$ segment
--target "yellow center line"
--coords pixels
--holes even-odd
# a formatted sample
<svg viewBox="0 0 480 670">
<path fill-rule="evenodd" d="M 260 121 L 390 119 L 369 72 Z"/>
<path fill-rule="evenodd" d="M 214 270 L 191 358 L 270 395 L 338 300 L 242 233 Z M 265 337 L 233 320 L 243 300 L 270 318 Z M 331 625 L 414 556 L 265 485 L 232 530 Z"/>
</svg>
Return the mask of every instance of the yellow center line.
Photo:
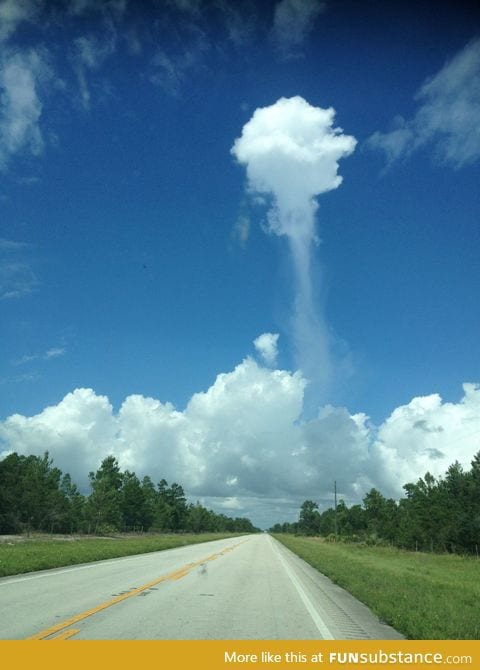
<svg viewBox="0 0 480 670">
<path fill-rule="evenodd" d="M 208 561 L 214 560 L 225 553 L 227 551 L 231 551 L 248 540 L 245 540 L 224 550 L 192 563 L 190 563 L 176 570 L 139 587 L 132 589 L 126 593 L 115 597 L 81 613 L 77 614 L 62 622 L 41 631 L 33 636 L 26 638 L 28 640 L 42 640 L 72 625 L 116 604 L 141 593 L 160 583 L 167 581 L 175 581 L 185 576 L 194 568 L 199 566 Z M 62 639 L 59 635 L 53 639 Z"/>
<path fill-rule="evenodd" d="M 52 638 L 52 640 L 64 640 L 68 639 L 79 632 L 80 632 L 80 629 L 69 629 L 61 632 L 59 634 Z"/>
</svg>

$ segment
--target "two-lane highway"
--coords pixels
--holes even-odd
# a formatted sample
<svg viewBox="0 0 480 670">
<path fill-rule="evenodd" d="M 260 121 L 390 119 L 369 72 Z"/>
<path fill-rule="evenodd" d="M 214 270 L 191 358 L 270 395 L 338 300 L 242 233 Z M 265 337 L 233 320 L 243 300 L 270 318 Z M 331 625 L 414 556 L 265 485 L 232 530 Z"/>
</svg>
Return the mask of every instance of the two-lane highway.
<svg viewBox="0 0 480 670">
<path fill-rule="evenodd" d="M 0 579 L 0 639 L 358 639 L 401 639 L 401 635 L 378 620 L 367 608 L 268 535 L 262 534 L 222 540 L 158 552 Z"/>
</svg>

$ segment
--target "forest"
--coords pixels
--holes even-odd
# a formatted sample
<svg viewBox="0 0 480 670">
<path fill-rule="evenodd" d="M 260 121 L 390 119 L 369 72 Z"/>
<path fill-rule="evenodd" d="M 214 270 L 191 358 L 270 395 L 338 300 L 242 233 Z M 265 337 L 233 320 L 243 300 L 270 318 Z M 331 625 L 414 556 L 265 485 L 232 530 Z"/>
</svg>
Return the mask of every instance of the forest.
<svg viewBox="0 0 480 670">
<path fill-rule="evenodd" d="M 188 503 L 182 485 L 175 483 L 170 484 L 163 478 L 156 486 L 148 475 L 140 480 L 134 472 L 122 472 L 116 459 L 112 455 L 105 458 L 96 472 L 89 472 L 90 493 L 86 496 L 81 493 L 69 474 L 63 474 L 46 452 L 43 456 L 11 454 L 0 461 L 0 534 L 11 534 L 37 532 L 60 533 L 85 533 L 99 535 L 121 532 L 144 532 L 148 531 L 169 532 L 258 532 L 250 520 L 245 518 L 233 518 L 208 510 L 199 503 Z"/>
<path fill-rule="evenodd" d="M 373 487 L 365 496 L 362 503 L 348 507 L 342 498 L 335 506 L 320 512 L 316 501 L 307 500 L 302 504 L 298 521 L 293 523 L 277 523 L 270 530 L 277 533 L 293 533 L 299 535 L 319 535 L 331 540 L 364 542 L 368 544 L 385 544 L 411 550 L 479 555 L 480 547 L 480 450 L 471 462 L 471 469 L 465 471 L 457 461 L 449 467 L 443 477 L 435 478 L 428 472 L 415 483 L 408 483 L 403 486 L 406 495 L 398 501 L 386 497 Z"/>
</svg>

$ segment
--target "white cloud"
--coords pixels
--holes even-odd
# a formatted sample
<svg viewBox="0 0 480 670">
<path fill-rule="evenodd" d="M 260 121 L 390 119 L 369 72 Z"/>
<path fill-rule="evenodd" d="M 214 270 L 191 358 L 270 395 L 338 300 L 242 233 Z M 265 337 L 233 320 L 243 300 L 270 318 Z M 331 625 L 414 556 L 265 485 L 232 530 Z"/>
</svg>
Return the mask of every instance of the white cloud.
<svg viewBox="0 0 480 670">
<path fill-rule="evenodd" d="M 338 161 L 352 153 L 357 141 L 334 126 L 335 110 L 331 107 L 326 109 L 312 106 L 300 96 L 281 98 L 273 105 L 257 109 L 250 120 L 243 126 L 241 138 L 236 139 L 231 151 L 240 163 L 246 166 L 249 189 L 253 192 L 273 195 L 274 203 L 269 220 L 272 232 L 300 239 L 305 237 L 310 241 L 314 236 L 314 214 L 317 208 L 315 196 L 338 187 L 343 180 L 338 174 Z"/>
<path fill-rule="evenodd" d="M 138 395 L 128 396 L 116 414 L 106 396 L 100 396 L 90 389 L 77 389 L 57 404 L 31 417 L 12 415 L 0 423 L 0 449 L 4 455 L 10 450 L 26 454 L 42 454 L 47 448 L 59 468 L 70 472 L 79 485 L 87 487 L 87 472 L 97 468 L 101 460 L 109 454 L 116 456 L 122 467 L 160 479 L 181 482 L 193 501 L 200 499 L 216 509 L 242 509 L 241 516 L 253 515 L 258 524 L 267 525 L 297 514 L 299 504 L 306 498 L 330 500 L 333 481 L 337 480 L 339 492 L 350 501 L 359 501 L 373 485 L 389 496 L 401 496 L 403 483 L 415 481 L 427 471 L 440 476 L 457 458 L 466 468 L 479 448 L 480 422 L 480 386 L 465 384 L 463 398 L 457 403 L 444 403 L 437 394 L 415 399 L 394 411 L 377 430 L 364 414 L 351 415 L 345 408 L 323 407 L 311 421 L 300 421 L 306 381 L 301 374 L 264 368 L 247 358 L 231 372 L 220 374 L 208 390 L 194 395 L 183 412 L 177 411 L 171 404 Z"/>
<path fill-rule="evenodd" d="M 326 10 L 327 3 L 316 0 L 280 0 L 275 7 L 272 35 L 277 45 L 285 55 L 291 55 L 293 51 L 302 45 L 306 38 L 313 28 L 316 18 Z"/>
<path fill-rule="evenodd" d="M 473 454 L 480 450 L 479 444 L 480 426 L 480 385 L 467 383 L 463 385 L 464 396 L 459 403 L 443 402 L 438 394 L 415 398 L 409 404 L 396 408 L 379 429 L 377 437 L 372 446 L 372 456 L 381 459 L 385 464 L 383 481 L 393 489 L 394 479 L 403 483 L 422 476 L 428 469 L 434 475 L 443 473 L 448 465 L 457 460 L 468 466 Z M 389 467 L 390 463 L 394 470 Z"/>
<path fill-rule="evenodd" d="M 42 114 L 43 106 L 39 96 L 39 87 L 51 78 L 51 71 L 46 61 L 45 54 L 40 51 L 32 50 L 28 52 L 9 51 L 5 52 L 0 64 L 0 170 L 5 170 L 11 157 L 16 154 L 22 152 L 38 155 L 42 153 L 44 146 L 44 141 L 40 126 L 40 119 Z"/>
<path fill-rule="evenodd" d="M 279 334 L 267 333 L 263 333 L 254 340 L 254 346 L 267 365 L 272 366 L 276 364 L 278 353 L 278 344 Z"/>
<path fill-rule="evenodd" d="M 232 372 L 219 375 L 213 385 L 205 392 L 195 394 L 184 411 L 180 413 L 171 405 L 137 395 L 126 398 L 118 413 L 114 414 L 108 399 L 97 395 L 90 389 L 78 389 L 68 395 L 56 406 L 47 408 L 34 417 L 13 415 L 0 424 L 0 439 L 5 449 L 41 454 L 47 448 L 62 471 L 69 471 L 85 486 L 87 470 L 96 469 L 101 459 L 111 452 L 118 457 L 123 467 L 150 474 L 158 481 L 162 477 L 181 482 L 192 495 L 206 495 L 232 498 L 238 495 L 267 494 L 287 485 L 293 473 L 284 471 L 285 460 L 290 453 L 295 430 L 294 423 L 301 409 L 304 381 L 299 374 L 261 368 L 253 360 L 247 359 Z M 297 487 L 302 485 L 301 467 L 296 474 Z"/>
<path fill-rule="evenodd" d="M 367 144 L 372 148 L 384 151 L 388 165 L 401 157 L 407 157 L 420 148 L 426 146 L 431 147 L 437 160 L 441 163 L 451 165 L 456 168 L 475 162 L 480 158 L 480 37 L 469 43 L 459 52 L 433 77 L 425 81 L 415 96 L 420 105 L 413 119 L 409 120 L 398 117 L 394 120 L 394 127 L 389 133 L 375 132 L 368 140 Z"/>
</svg>

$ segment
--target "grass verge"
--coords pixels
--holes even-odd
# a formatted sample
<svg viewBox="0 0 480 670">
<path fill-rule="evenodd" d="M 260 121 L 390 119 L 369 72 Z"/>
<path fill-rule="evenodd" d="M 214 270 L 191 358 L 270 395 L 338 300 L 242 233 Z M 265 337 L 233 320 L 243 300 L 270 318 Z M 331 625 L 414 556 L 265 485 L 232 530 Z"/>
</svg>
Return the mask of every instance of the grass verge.
<svg viewBox="0 0 480 670">
<path fill-rule="evenodd" d="M 237 534 L 212 534 L 160 535 L 153 535 L 136 537 L 128 536 L 109 538 L 76 538 L 69 541 L 52 539 L 27 539 L 21 542 L 5 543 L 0 543 L 0 577 L 41 570 L 119 557 L 158 551 L 191 544 L 196 544 L 231 537 L 237 537 Z"/>
<path fill-rule="evenodd" d="M 316 538 L 309 538 L 278 534 L 274 537 L 295 553 L 368 606 L 378 617 L 411 639 L 480 639 L 480 562 L 477 558 L 409 552 L 397 549 L 361 546 L 356 544 L 328 543 Z"/>
</svg>

